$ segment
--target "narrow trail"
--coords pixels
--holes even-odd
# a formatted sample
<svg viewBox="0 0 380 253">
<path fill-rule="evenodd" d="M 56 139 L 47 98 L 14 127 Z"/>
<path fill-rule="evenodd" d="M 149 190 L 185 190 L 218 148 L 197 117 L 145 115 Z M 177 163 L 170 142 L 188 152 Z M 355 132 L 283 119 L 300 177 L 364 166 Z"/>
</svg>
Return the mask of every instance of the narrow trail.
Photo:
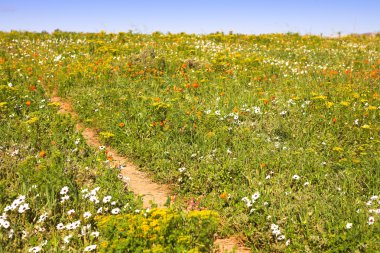
<svg viewBox="0 0 380 253">
<path fill-rule="evenodd" d="M 244 244 L 238 240 L 238 239 L 234 237 L 231 237 L 229 238 L 218 239 L 214 241 L 214 244 L 217 249 L 216 253 L 217 252 L 223 253 L 227 252 L 242 253 L 250 253 L 251 251 L 250 249 L 244 246 L 241 246 Z"/>
<path fill-rule="evenodd" d="M 105 149 L 109 152 L 106 154 L 112 158 L 111 165 L 121 168 L 121 174 L 126 178 L 125 182 L 131 191 L 143 197 L 143 207 L 146 208 L 150 207 L 153 202 L 159 207 L 163 208 L 171 192 L 169 185 L 162 184 L 158 184 L 152 181 L 147 173 L 139 171 L 136 165 L 135 165 L 126 158 L 118 154 L 116 150 L 108 146 Z M 59 103 L 60 107 L 58 113 L 65 114 L 70 114 L 77 121 L 76 128 L 78 132 L 81 132 L 83 137 L 88 145 L 97 149 L 101 144 L 98 134 L 94 128 L 86 128 L 83 124 L 79 122 L 78 115 L 72 107 L 71 103 L 62 98 L 57 95 L 57 90 L 54 89 L 51 96 L 50 101 Z M 240 241 L 237 238 L 232 237 L 228 238 L 218 239 L 214 240 L 215 250 L 214 252 L 218 252 L 222 253 L 227 252 L 246 253 L 251 252 L 249 248 L 244 247 Z"/>
<path fill-rule="evenodd" d="M 144 208 L 149 208 L 153 202 L 159 207 L 163 207 L 170 195 L 170 189 L 168 185 L 158 184 L 150 180 L 149 175 L 146 173 L 139 171 L 137 167 L 126 158 L 118 154 L 116 150 L 108 146 L 106 148 L 108 156 L 112 157 L 111 165 L 121 167 L 121 174 L 127 179 L 126 181 L 131 191 L 142 196 L 143 198 L 143 204 Z M 86 128 L 82 123 L 76 123 L 76 129 L 81 133 L 87 144 L 92 147 L 98 148 L 101 144 L 97 132 L 91 128 Z M 60 105 L 59 113 L 66 114 L 70 114 L 73 118 L 78 119 L 78 114 L 74 110 L 70 103 L 64 100 L 53 92 L 53 96 L 51 98 L 51 102 L 58 102 Z"/>
</svg>

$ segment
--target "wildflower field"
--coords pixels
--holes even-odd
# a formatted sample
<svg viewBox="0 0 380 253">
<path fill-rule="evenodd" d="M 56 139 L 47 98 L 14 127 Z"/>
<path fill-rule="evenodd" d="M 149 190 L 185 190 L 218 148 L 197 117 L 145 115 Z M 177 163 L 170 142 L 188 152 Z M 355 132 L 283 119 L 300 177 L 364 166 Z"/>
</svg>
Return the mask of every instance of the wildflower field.
<svg viewBox="0 0 380 253">
<path fill-rule="evenodd" d="M 235 237 L 253 252 L 380 252 L 380 36 L 346 36 L 339 38 L 327 38 L 294 34 L 278 34 L 254 36 L 218 33 L 207 35 L 171 34 L 154 33 L 150 35 L 127 33 L 68 33 L 57 30 L 53 33 L 0 32 L 0 252 L 209 252 L 215 250 L 213 239 Z M 111 147 L 148 173 L 154 181 L 170 186 L 171 192 L 166 208 L 144 207 L 141 198 L 127 189 L 119 168 L 111 165 L 106 146 Z M 75 125 L 79 122 L 89 128 L 95 129 L 102 143 L 96 148 L 89 146 Z M 50 100 L 54 93 L 70 102 L 78 117 L 58 113 L 61 103 Z"/>
</svg>

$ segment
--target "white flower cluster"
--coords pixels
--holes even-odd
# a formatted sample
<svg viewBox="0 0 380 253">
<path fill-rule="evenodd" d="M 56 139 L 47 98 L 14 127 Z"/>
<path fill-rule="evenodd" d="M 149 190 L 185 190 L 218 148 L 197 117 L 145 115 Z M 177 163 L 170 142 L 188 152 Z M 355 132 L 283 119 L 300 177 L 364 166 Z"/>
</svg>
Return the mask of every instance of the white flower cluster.
<svg viewBox="0 0 380 253">
<path fill-rule="evenodd" d="M 25 203 L 25 197 L 24 195 L 20 195 L 18 198 L 13 201 L 11 205 L 9 205 L 4 208 L 4 212 L 12 211 L 18 208 L 18 212 L 20 213 L 24 213 L 25 211 L 30 209 L 28 203 Z"/>
<path fill-rule="evenodd" d="M 276 237 L 275 238 L 279 241 L 284 240 L 286 238 L 285 235 L 282 234 L 278 225 L 274 224 L 271 224 L 271 228 L 270 226 L 272 234 L 272 235 Z"/>
<path fill-rule="evenodd" d="M 379 197 L 378 195 L 374 195 L 369 198 L 369 199 L 366 203 L 367 206 L 372 208 L 367 211 L 371 214 L 368 219 L 367 224 L 369 225 L 373 225 L 375 222 L 375 218 L 373 215 L 373 214 L 378 215 L 380 215 L 380 202 Z M 377 203 L 377 207 L 376 209 L 376 205 Z M 374 205 L 375 207 L 374 209 L 373 207 Z"/>
<path fill-rule="evenodd" d="M 97 194 L 100 189 L 100 187 L 97 187 L 90 191 L 87 189 L 83 189 L 82 192 L 84 198 L 96 204 L 99 204 L 100 202 L 99 198 L 98 198 Z M 105 203 L 103 204 L 110 203 L 111 206 L 115 206 L 117 203 L 116 201 L 112 201 L 111 203 L 112 196 L 108 195 L 108 196 L 103 197 L 102 202 Z M 102 208 L 104 207 L 99 207 L 97 210 L 97 214 L 101 214 L 105 211 L 109 211 L 108 207 Z M 111 213 L 115 215 L 120 213 L 122 209 L 118 208 L 112 208 L 111 211 Z M 88 213 L 85 213 L 83 217 L 87 219 L 88 218 L 92 215 Z"/>
<path fill-rule="evenodd" d="M 251 208 L 256 201 L 260 197 L 260 193 L 258 191 L 253 194 L 252 194 L 251 198 L 245 197 L 242 198 L 242 201 L 245 202 L 246 206 L 249 208 Z M 254 212 L 255 210 L 253 207 L 250 211 L 250 213 Z"/>
<path fill-rule="evenodd" d="M 97 196 L 97 193 L 100 189 L 100 187 L 97 187 L 95 188 L 89 192 L 88 193 L 88 189 L 83 189 L 82 192 L 84 194 L 83 196 L 84 198 L 89 200 L 94 203 L 97 204 L 100 202 Z"/>
<path fill-rule="evenodd" d="M 11 223 L 7 220 L 7 216 L 6 213 L 3 213 L 0 217 L 0 227 L 2 227 L 6 229 L 9 228 L 10 224 Z"/>
</svg>

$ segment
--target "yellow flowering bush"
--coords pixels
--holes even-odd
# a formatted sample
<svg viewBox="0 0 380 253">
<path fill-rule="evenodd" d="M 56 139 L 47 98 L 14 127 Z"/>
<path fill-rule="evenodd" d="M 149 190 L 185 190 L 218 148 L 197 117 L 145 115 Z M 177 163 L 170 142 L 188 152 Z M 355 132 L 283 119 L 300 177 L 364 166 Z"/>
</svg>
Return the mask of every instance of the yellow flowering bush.
<svg viewBox="0 0 380 253">
<path fill-rule="evenodd" d="M 152 209 L 152 210 L 135 214 L 127 214 L 110 216 L 110 215 L 96 217 L 99 230 L 102 234 L 104 239 L 100 244 L 99 252 L 196 252 L 206 252 L 210 250 L 213 243 L 213 236 L 216 231 L 219 221 L 219 215 L 214 211 L 204 210 L 200 211 L 180 212 L 170 209 Z"/>
</svg>

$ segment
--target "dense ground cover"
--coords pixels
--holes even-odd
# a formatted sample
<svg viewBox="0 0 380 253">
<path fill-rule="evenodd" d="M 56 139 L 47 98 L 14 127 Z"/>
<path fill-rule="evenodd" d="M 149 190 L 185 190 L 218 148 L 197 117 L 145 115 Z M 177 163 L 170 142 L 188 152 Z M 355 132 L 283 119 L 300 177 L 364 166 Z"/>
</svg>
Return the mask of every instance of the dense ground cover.
<svg viewBox="0 0 380 253">
<path fill-rule="evenodd" d="M 57 136 L 72 123 L 68 122 L 60 126 L 49 108 L 55 106 L 42 103 L 31 93 L 36 92 L 43 94 L 43 86 L 53 91 L 58 88 L 58 94 L 70 100 L 83 123 L 97 129 L 104 142 L 130 158 L 159 182 L 172 184 L 178 197 L 174 205 L 190 210 L 213 209 L 220 214 L 222 222 L 218 235 L 239 235 L 253 251 L 324 251 L 343 252 L 359 250 L 371 252 L 380 251 L 379 236 L 380 146 L 379 125 L 380 37 L 351 36 L 333 39 L 293 34 L 252 36 L 215 34 L 202 36 L 179 34 L 175 35 L 155 33 L 151 35 L 125 33 L 115 34 L 81 34 L 56 32 L 52 34 L 18 33 L 1 33 L 1 110 L 2 128 L 7 134 L 1 137 L 4 142 L 2 152 L 10 153 L 17 149 L 35 155 L 44 150 L 54 153 L 55 146 L 47 144 L 62 137 Z M 88 173 L 95 173 L 89 163 L 85 147 L 75 150 L 75 140 L 81 136 L 73 132 L 71 141 L 61 142 L 60 160 L 64 169 L 67 158 L 78 167 L 89 167 Z M 63 180 L 47 193 L 56 195 L 66 183 L 89 180 L 80 171 L 71 169 L 72 176 L 59 177 Z M 8 193 L 4 193 L 1 204 L 7 203 L 18 194 L 27 194 L 10 189 Z M 2 161 L 2 173 L 9 173 L 12 163 Z M 35 166 L 43 166 L 42 158 L 34 157 Z M 12 146 L 23 145 L 26 139 L 32 143 L 26 148 Z M 18 99 L 11 92 L 17 88 L 21 90 Z M 37 123 L 24 123 L 37 118 Z M 2 175 L 2 180 L 9 180 L 8 176 Z M 44 122 L 43 132 L 38 126 Z"/>
</svg>

